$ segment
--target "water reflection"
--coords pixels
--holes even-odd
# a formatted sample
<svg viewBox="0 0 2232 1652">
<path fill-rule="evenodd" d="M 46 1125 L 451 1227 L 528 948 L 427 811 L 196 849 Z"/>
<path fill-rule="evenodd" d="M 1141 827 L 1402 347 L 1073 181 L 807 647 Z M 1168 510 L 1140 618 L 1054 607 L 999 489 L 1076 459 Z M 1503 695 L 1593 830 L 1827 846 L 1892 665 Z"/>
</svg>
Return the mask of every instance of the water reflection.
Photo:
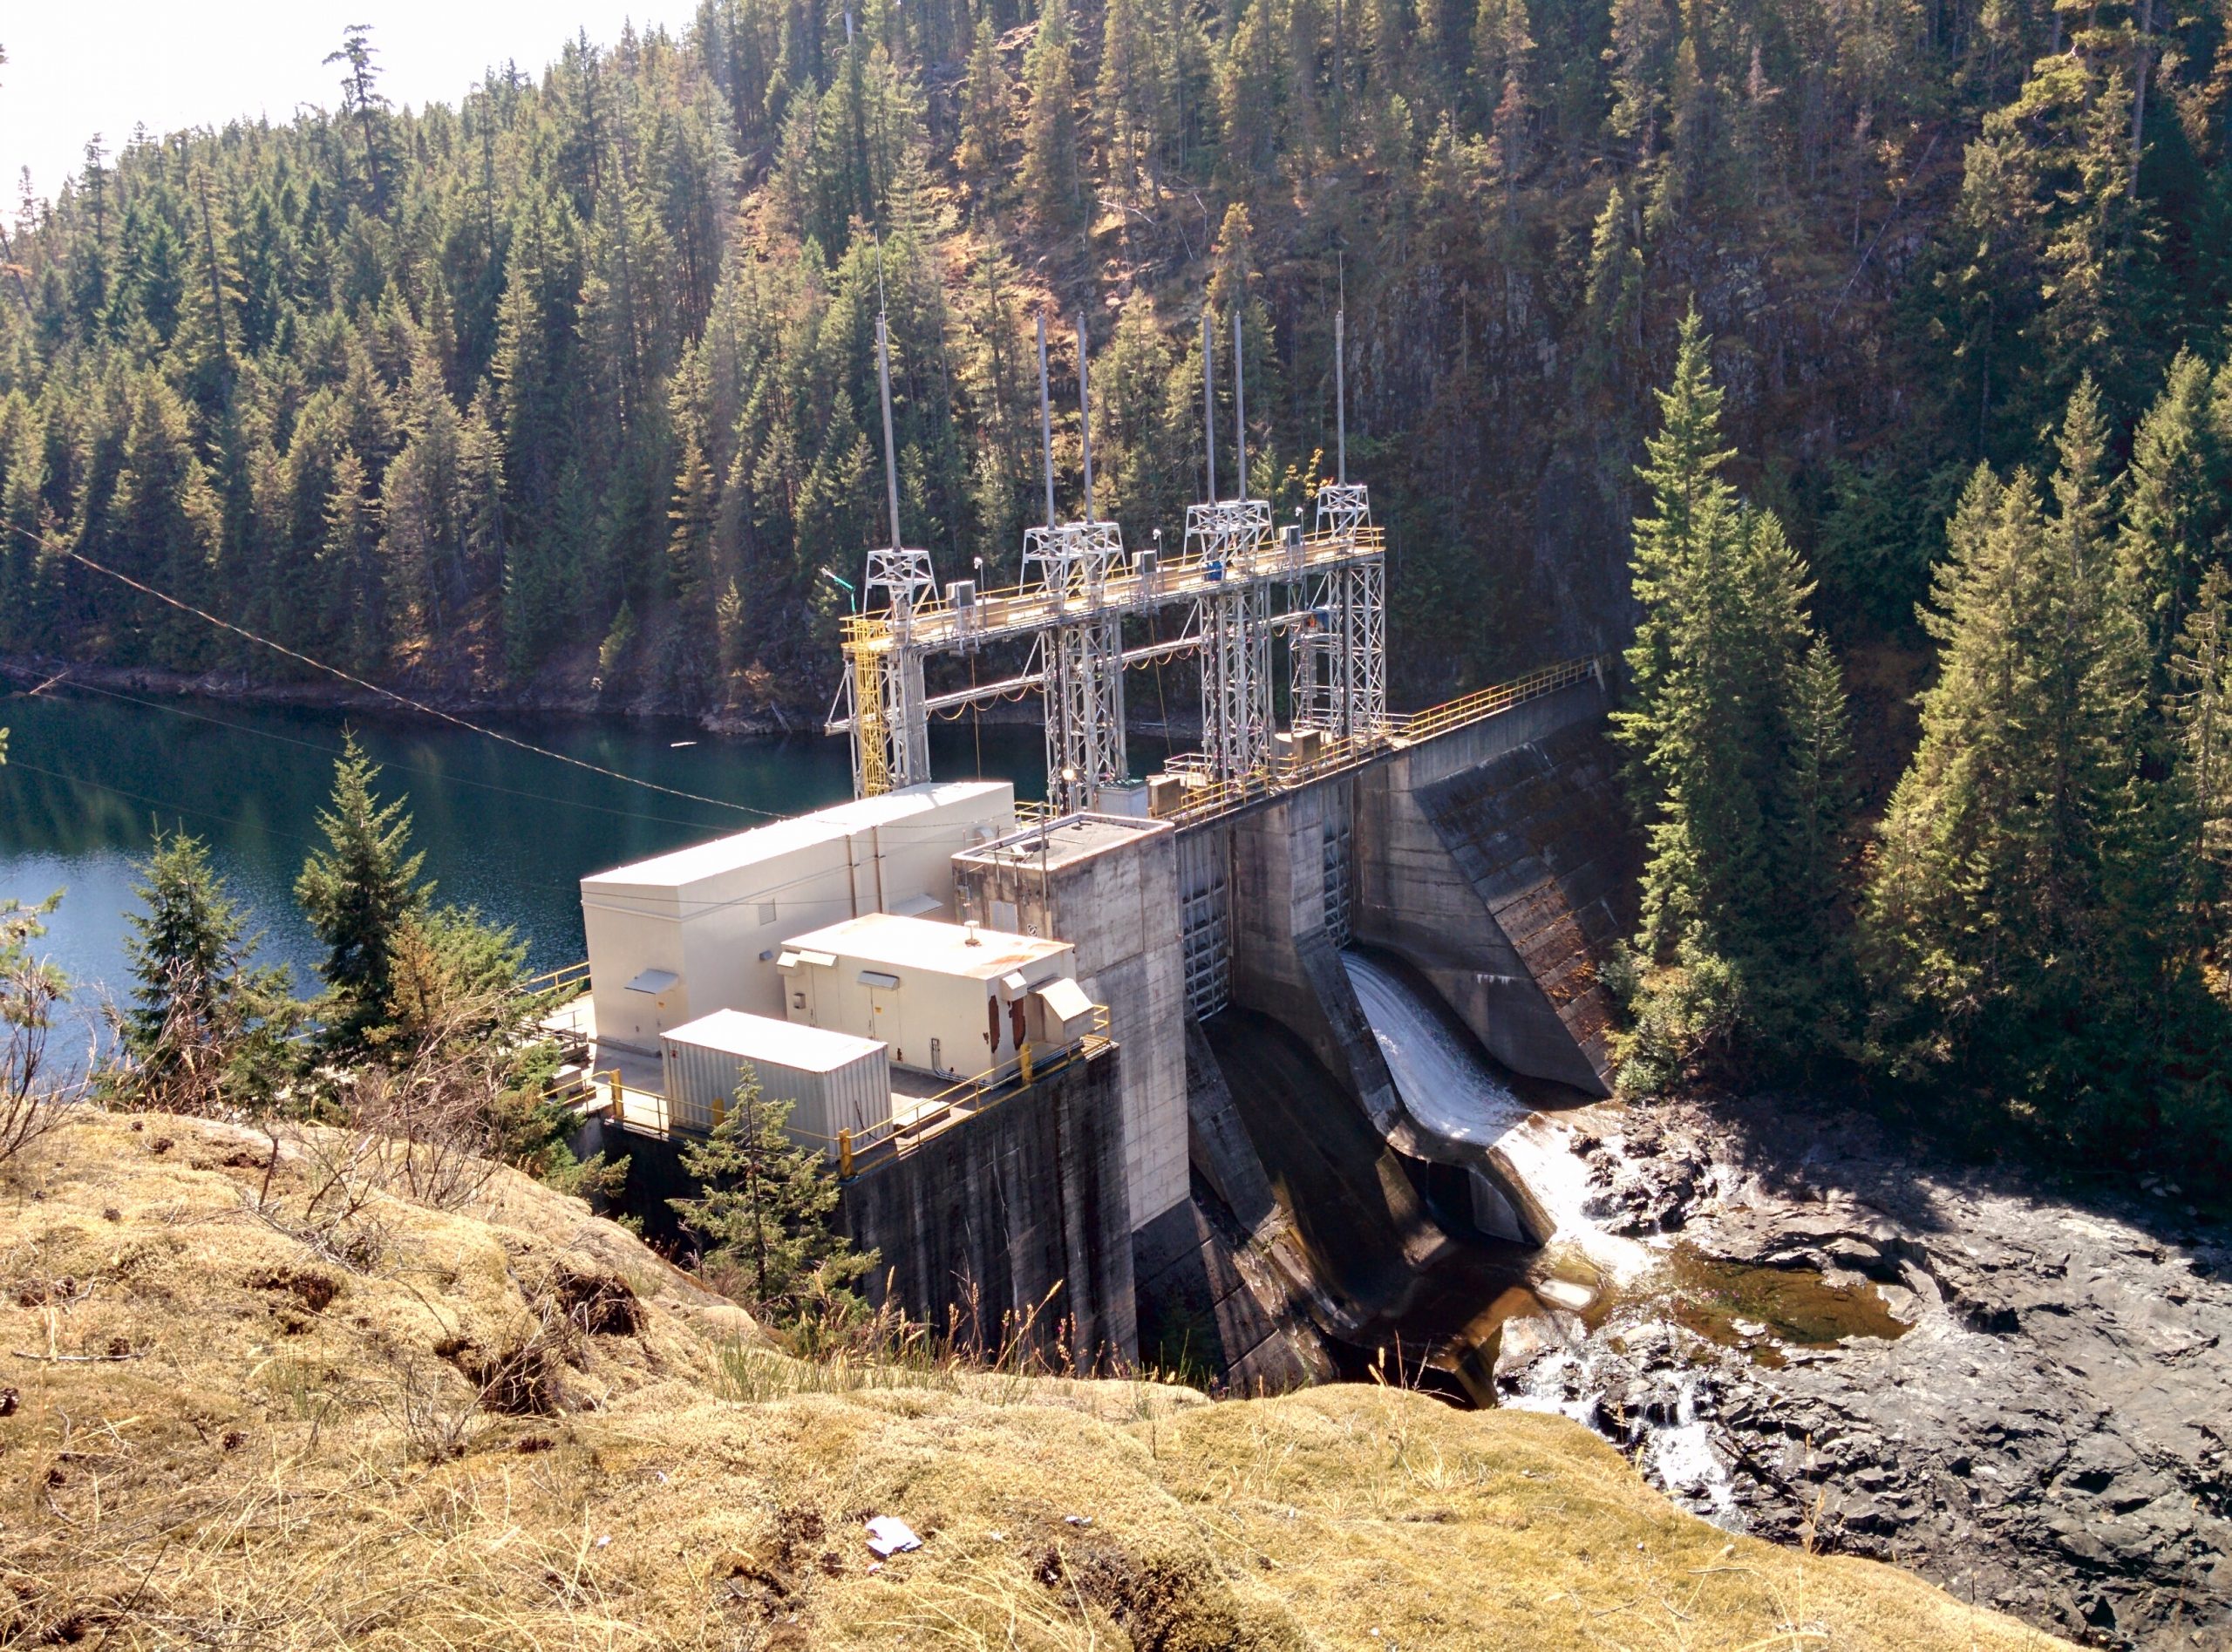
<svg viewBox="0 0 2232 1652">
<path fill-rule="evenodd" d="M 130 889 L 156 828 L 186 828 L 209 841 L 213 861 L 265 935 L 264 956 L 292 966 L 303 989 L 317 949 L 292 904 L 292 882 L 311 846 L 345 728 L 385 767 L 384 794 L 406 794 L 439 899 L 474 905 L 527 938 L 534 968 L 555 968 L 582 955 L 577 883 L 582 874 L 755 823 L 843 799 L 851 793 L 846 744 L 813 735 L 783 742 L 720 739 L 681 719 L 510 718 L 490 725 L 565 754 L 737 807 L 650 792 L 424 717 L 95 692 L 64 684 L 39 696 L 0 697 L 0 726 L 13 731 L 0 780 L 0 895 L 37 900 L 60 887 L 67 894 L 42 947 L 91 995 L 98 985 L 121 986 Z M 949 778 L 983 773 L 1014 779 L 1025 798 L 1043 792 L 1042 736 L 1035 724 L 973 726 L 967 720 L 933 727 L 933 769 Z"/>
</svg>

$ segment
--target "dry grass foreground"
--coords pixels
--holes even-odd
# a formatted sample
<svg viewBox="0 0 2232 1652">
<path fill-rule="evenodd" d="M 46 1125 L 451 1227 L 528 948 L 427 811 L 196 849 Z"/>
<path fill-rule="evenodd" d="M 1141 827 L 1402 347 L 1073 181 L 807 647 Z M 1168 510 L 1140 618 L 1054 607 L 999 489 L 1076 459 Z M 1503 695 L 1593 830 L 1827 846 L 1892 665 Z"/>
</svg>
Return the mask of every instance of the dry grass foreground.
<svg viewBox="0 0 2232 1652">
<path fill-rule="evenodd" d="M 1672 1509 L 1585 1430 L 1540 1415 L 1459 1413 L 1417 1395 L 1352 1385 L 1238 1404 L 1153 1384 L 810 1367 L 773 1352 L 739 1311 L 707 1295 L 617 1227 L 509 1173 L 479 1189 L 470 1214 L 381 1193 L 307 1209 L 336 1150 L 301 1139 L 268 1174 L 262 1136 L 176 1118 L 88 1114 L 35 1146 L 0 1192 L 0 1643 L 166 1646 L 1228 1648 L 2009 1648 L 2058 1644 L 1884 1567 L 1738 1541 Z M 924 1537 L 922 1550 L 874 1566 L 861 1521 L 894 1513 Z"/>
</svg>

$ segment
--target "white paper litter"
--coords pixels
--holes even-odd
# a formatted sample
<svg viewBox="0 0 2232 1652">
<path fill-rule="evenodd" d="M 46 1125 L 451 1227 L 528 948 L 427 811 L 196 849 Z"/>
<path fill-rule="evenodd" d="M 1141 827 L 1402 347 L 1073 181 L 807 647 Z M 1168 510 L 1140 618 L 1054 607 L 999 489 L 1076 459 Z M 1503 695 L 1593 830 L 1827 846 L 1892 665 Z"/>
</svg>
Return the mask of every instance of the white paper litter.
<svg viewBox="0 0 2232 1652">
<path fill-rule="evenodd" d="M 880 1557 L 920 1549 L 922 1541 L 905 1523 L 895 1517 L 877 1516 L 867 1521 L 868 1547 Z"/>
</svg>

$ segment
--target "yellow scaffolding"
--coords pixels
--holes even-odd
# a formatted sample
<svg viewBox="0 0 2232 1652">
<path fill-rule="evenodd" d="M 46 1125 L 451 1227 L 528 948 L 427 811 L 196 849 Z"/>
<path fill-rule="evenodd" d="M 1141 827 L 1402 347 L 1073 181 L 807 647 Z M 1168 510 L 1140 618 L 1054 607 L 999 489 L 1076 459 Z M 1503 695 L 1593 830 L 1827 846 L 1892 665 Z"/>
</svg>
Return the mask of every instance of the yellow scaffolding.
<svg viewBox="0 0 2232 1652">
<path fill-rule="evenodd" d="M 888 736 L 882 676 L 884 660 L 890 648 L 891 627 L 886 619 L 855 614 L 844 619 L 844 649 L 852 669 L 854 740 L 856 750 L 858 795 L 864 798 L 883 795 L 891 790 Z"/>
</svg>

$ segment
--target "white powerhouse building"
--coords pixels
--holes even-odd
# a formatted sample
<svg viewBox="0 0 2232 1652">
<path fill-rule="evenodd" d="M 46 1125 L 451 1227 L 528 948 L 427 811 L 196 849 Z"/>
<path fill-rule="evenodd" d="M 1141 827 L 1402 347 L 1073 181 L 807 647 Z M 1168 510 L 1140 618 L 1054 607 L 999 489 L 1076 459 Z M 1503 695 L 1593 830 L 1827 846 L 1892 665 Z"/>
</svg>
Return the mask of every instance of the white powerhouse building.
<svg viewBox="0 0 2232 1652">
<path fill-rule="evenodd" d="M 1184 1200 L 1187 1186 L 1184 997 L 1174 832 L 1164 822 L 1091 815 L 1018 833 L 1008 782 L 930 783 L 806 814 L 586 878 L 581 883 L 591 974 L 593 1066 L 626 1069 L 627 1084 L 663 1093 L 660 1116 L 673 1127 L 705 1130 L 733 1090 L 739 1066 L 752 1064 L 768 1095 L 795 1101 L 794 1130 L 826 1148 L 840 1129 L 861 1134 L 955 1080 L 1015 1072 L 1024 1044 L 1045 1055 L 1073 1047 L 1106 1009 L 1124 1051 L 1119 1076 L 1128 1213 L 1135 1228 Z"/>
<path fill-rule="evenodd" d="M 582 889 L 597 1042 L 643 1055 L 657 1055 L 662 1035 L 717 1010 L 731 1009 L 786 1020 L 786 995 L 775 959 L 786 940 L 834 922 L 872 913 L 952 915 L 952 855 L 1013 832 L 1014 788 L 1004 780 L 926 784 L 809 813 L 584 878 Z"/>
</svg>

